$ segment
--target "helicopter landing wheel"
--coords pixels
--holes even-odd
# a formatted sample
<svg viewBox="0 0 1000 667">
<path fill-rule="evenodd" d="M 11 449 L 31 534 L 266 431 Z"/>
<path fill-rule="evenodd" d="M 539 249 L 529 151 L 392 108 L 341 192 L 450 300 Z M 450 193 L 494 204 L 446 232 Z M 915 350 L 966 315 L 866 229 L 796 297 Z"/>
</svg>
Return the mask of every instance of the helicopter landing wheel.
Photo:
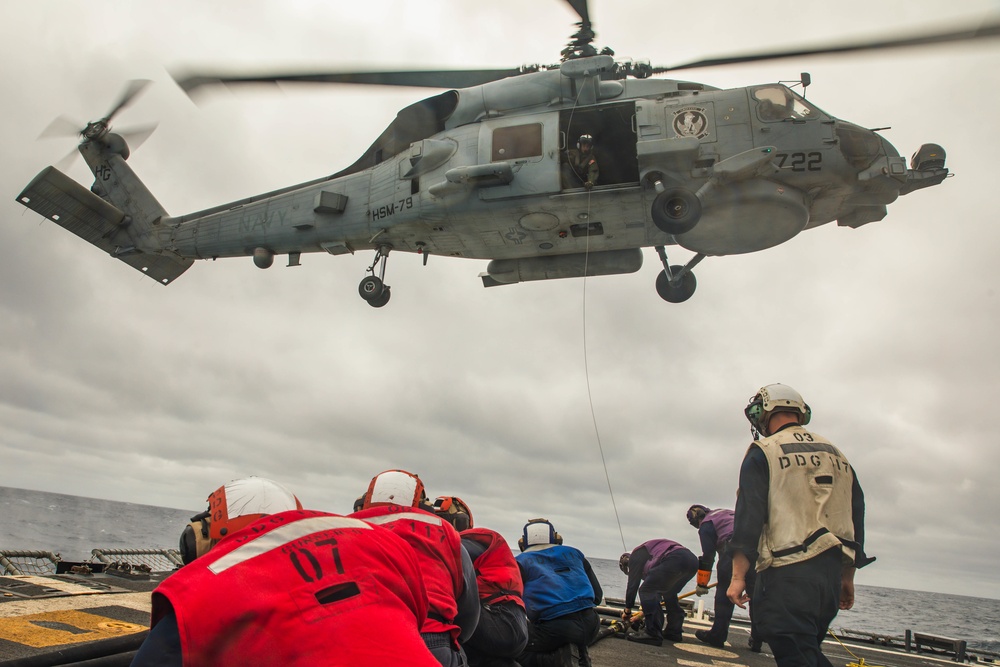
<svg viewBox="0 0 1000 667">
<path fill-rule="evenodd" d="M 372 299 L 368 300 L 369 305 L 376 308 L 380 308 L 384 306 L 389 302 L 391 295 L 389 286 L 385 286 L 380 295 Z"/>
<path fill-rule="evenodd" d="M 662 231 L 671 235 L 679 235 L 691 231 L 700 220 L 702 209 L 701 201 L 693 191 L 681 187 L 674 187 L 666 190 L 656 196 L 652 205 L 651 214 L 655 225 Z"/>
<path fill-rule="evenodd" d="M 693 273 L 689 270 L 678 280 L 672 281 L 668 278 L 665 271 L 661 271 L 657 276 L 655 285 L 658 295 L 664 300 L 671 303 L 680 303 L 689 299 L 695 292 L 697 285 L 697 281 Z M 671 273 L 675 275 L 685 267 L 678 265 L 674 265 L 670 267 Z"/>
<path fill-rule="evenodd" d="M 385 293 L 387 293 L 388 288 L 384 286 L 383 281 L 379 278 L 375 276 L 367 276 L 359 283 L 359 293 L 361 297 L 367 301 L 371 302 L 380 298 Z"/>
</svg>

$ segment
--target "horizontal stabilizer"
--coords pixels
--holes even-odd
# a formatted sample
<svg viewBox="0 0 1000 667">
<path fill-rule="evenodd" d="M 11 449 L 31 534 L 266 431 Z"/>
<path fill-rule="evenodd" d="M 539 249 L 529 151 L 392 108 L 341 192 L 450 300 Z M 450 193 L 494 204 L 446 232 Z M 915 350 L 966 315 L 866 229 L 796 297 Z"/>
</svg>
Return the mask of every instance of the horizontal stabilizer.
<svg viewBox="0 0 1000 667">
<path fill-rule="evenodd" d="M 175 255 L 146 253 L 134 248 L 134 243 L 128 229 L 128 220 L 122 211 L 67 176 L 51 165 L 38 174 L 18 197 L 18 202 L 163 284 L 171 282 L 193 264 L 193 260 L 185 259 Z"/>
</svg>

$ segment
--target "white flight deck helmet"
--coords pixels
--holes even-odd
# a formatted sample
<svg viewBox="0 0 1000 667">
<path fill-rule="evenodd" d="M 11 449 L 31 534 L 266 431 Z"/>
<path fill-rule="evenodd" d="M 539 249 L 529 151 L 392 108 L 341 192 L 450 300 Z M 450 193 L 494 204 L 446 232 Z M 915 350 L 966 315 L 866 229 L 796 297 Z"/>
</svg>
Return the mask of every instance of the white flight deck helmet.
<svg viewBox="0 0 1000 667">
<path fill-rule="evenodd" d="M 363 508 L 367 509 L 374 506 L 394 504 L 406 507 L 428 507 L 427 498 L 423 484 L 418 475 L 402 470 L 388 470 L 373 477 L 363 498 Z"/>
<path fill-rule="evenodd" d="M 179 544 L 180 554 L 185 565 L 206 554 L 219 539 L 246 526 L 262 516 L 293 509 L 303 509 L 297 498 L 281 485 L 271 480 L 257 477 L 250 477 L 231 481 L 208 496 L 208 509 L 192 517 L 189 524 L 183 529 Z"/>
<path fill-rule="evenodd" d="M 811 418 L 811 409 L 798 392 L 789 386 L 781 384 L 771 384 L 761 388 L 751 400 L 745 409 L 745 414 L 751 425 L 753 434 L 755 439 L 762 435 L 767 435 L 767 422 L 774 411 L 785 411 L 799 414 L 799 424 L 804 426 L 808 424 Z"/>
<path fill-rule="evenodd" d="M 302 509 L 302 505 L 297 498 L 282 485 L 267 478 L 253 476 L 231 481 L 213 492 L 208 498 L 210 517 L 210 535 L 212 539 L 217 540 L 248 525 L 257 519 L 264 516 L 290 510 Z"/>
<path fill-rule="evenodd" d="M 519 548 L 522 552 L 533 546 L 554 544 L 552 545 L 560 545 L 564 542 L 562 536 L 556 532 L 553 526 L 547 519 L 542 518 L 530 519 L 524 527 L 522 535 L 518 541 Z"/>
</svg>

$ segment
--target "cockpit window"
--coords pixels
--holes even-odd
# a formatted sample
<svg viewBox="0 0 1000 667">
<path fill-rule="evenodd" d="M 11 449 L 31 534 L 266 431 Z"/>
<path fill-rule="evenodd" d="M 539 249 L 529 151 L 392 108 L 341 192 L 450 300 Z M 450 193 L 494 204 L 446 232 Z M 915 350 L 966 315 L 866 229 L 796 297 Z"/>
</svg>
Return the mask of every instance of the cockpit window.
<svg viewBox="0 0 1000 667">
<path fill-rule="evenodd" d="M 776 85 L 757 88 L 752 93 L 757 102 L 757 111 L 759 119 L 769 122 L 780 121 L 788 119 L 808 119 L 817 117 L 817 111 L 801 97 L 793 93 L 785 86 Z"/>
</svg>

